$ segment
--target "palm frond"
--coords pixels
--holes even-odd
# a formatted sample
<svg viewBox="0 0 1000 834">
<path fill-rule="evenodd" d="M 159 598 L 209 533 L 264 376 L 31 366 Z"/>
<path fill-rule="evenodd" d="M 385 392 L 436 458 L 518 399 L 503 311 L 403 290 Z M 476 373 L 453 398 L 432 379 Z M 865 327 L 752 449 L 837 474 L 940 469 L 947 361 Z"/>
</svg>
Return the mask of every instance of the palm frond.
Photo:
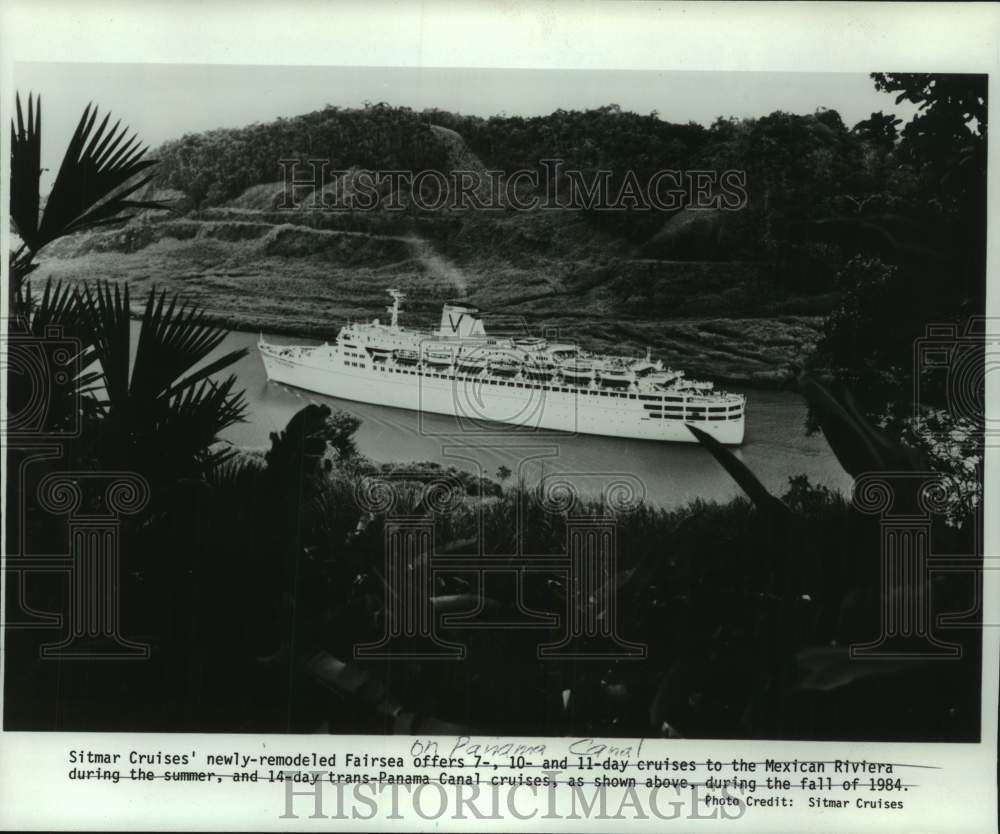
<svg viewBox="0 0 1000 834">
<path fill-rule="evenodd" d="M 242 495 L 247 494 L 249 488 L 257 490 L 263 468 L 263 461 L 243 454 L 237 454 L 214 466 L 206 471 L 206 481 L 225 495 L 237 494 Z"/>
<path fill-rule="evenodd" d="M 30 314 L 30 329 L 35 338 L 50 338 L 53 334 L 53 329 L 58 329 L 58 335 L 81 340 L 81 350 L 87 350 L 87 333 L 83 323 L 78 289 L 70 284 L 49 279 L 45 284 L 40 298 L 36 300 L 32 297 L 30 284 L 25 284 L 22 292 L 24 307 Z"/>
<path fill-rule="evenodd" d="M 41 98 L 36 99 L 29 93 L 27 115 L 25 120 L 19 95 L 15 99 L 16 124 L 11 121 L 11 179 L 10 212 L 19 236 L 32 251 L 39 249 L 39 213 L 40 203 L 39 184 L 41 171 L 40 160 L 41 136 Z"/>
<path fill-rule="evenodd" d="M 224 355 L 208 363 L 176 382 L 165 391 L 164 396 L 169 398 L 201 382 L 245 357 L 248 353 L 248 348 L 239 348 Z"/>
<path fill-rule="evenodd" d="M 95 127 L 98 111 L 92 104 L 88 104 L 71 138 L 47 201 L 37 233 L 29 244 L 34 250 L 63 235 L 100 223 L 126 219 L 119 214 L 125 208 L 167 208 L 161 203 L 128 200 L 129 196 L 150 181 L 150 177 L 135 180 L 138 174 L 156 164 L 156 160 L 144 159 L 147 148 L 140 145 L 135 134 L 128 138 L 128 131 L 118 121 L 108 130 L 109 114 Z"/>
<path fill-rule="evenodd" d="M 102 376 L 110 408 L 125 407 L 129 391 L 129 373 L 131 340 L 129 310 L 130 300 L 128 284 L 124 288 L 99 281 L 93 288 L 86 284 L 80 301 L 90 341 L 93 345 L 96 359 L 100 362 Z"/>
<path fill-rule="evenodd" d="M 218 434 L 234 424 L 245 421 L 247 405 L 244 392 L 232 393 L 238 377 L 232 375 L 220 383 L 205 379 L 197 387 L 190 387 L 169 402 L 158 428 L 162 430 L 173 430 L 182 436 L 189 436 L 194 439 L 195 447 L 205 447 L 214 442 Z"/>
<path fill-rule="evenodd" d="M 196 307 L 178 303 L 177 296 L 173 297 L 168 304 L 165 291 L 158 296 L 153 291 L 148 299 L 143 316 L 132 379 L 131 392 L 133 396 L 149 398 L 171 397 L 195 385 L 241 358 L 246 351 L 234 351 L 209 364 L 207 373 L 202 369 L 192 374 L 191 370 L 221 344 L 225 337 L 225 331 L 210 324 L 203 313 Z"/>
<path fill-rule="evenodd" d="M 791 510 L 775 496 L 771 495 L 748 467 L 713 437 L 702 430 L 688 424 L 687 427 L 703 447 L 707 449 L 717 461 L 738 484 L 759 509 L 771 513 L 775 513 L 782 518 L 789 517 Z"/>
<path fill-rule="evenodd" d="M 865 472 L 894 470 L 919 471 L 926 469 L 928 465 L 920 452 L 888 438 L 885 434 L 876 430 L 862 414 L 848 392 L 840 391 L 838 397 L 806 372 L 799 378 L 799 387 L 817 416 L 818 423 L 832 450 L 845 470 L 854 478 Z"/>
<path fill-rule="evenodd" d="M 151 291 L 147 300 L 133 360 L 132 353 L 129 287 L 100 282 L 85 286 L 78 300 L 86 333 L 101 371 L 87 380 L 93 394 L 102 382 L 106 397 L 98 403 L 109 425 L 104 451 L 110 461 L 136 461 L 145 475 L 158 483 L 200 474 L 236 453 L 216 446 L 217 436 L 227 428 L 244 420 L 247 406 L 244 392 L 235 393 L 236 376 L 218 382 L 211 378 L 246 354 L 244 350 L 231 351 L 198 367 L 223 340 L 226 332 L 210 325 L 200 310 Z"/>
</svg>

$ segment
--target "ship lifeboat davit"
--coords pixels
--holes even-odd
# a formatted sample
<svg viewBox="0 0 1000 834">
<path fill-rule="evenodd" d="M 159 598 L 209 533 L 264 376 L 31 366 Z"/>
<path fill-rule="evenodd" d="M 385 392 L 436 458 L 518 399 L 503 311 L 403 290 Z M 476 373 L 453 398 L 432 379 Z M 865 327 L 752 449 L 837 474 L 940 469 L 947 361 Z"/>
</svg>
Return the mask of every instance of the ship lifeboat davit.
<svg viewBox="0 0 1000 834">
<path fill-rule="evenodd" d="M 417 351 L 411 350 L 400 349 L 393 352 L 394 357 L 396 362 L 401 364 L 414 365 L 419 362 L 419 355 Z"/>
</svg>

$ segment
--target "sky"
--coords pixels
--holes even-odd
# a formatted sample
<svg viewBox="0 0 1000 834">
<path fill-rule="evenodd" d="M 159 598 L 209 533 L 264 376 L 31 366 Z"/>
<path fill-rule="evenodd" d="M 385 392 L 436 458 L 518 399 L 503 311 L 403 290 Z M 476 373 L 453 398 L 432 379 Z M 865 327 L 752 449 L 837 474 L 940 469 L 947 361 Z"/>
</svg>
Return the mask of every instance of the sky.
<svg viewBox="0 0 1000 834">
<path fill-rule="evenodd" d="M 867 74 L 493 69 L 251 66 L 239 65 L 17 63 L 14 68 L 14 86 L 23 99 L 29 91 L 43 96 L 42 159 L 50 183 L 65 147 L 86 104 L 91 101 L 133 129 L 150 149 L 187 133 L 270 121 L 280 116 L 290 117 L 331 105 L 354 107 L 369 101 L 421 109 L 434 107 L 469 115 L 541 115 L 557 109 L 586 109 L 613 103 L 644 115 L 656 110 L 665 121 L 709 124 L 718 116 L 754 117 L 781 110 L 805 115 L 821 107 L 837 110 L 848 127 L 877 111 L 894 112 L 906 122 L 916 112 L 910 103 L 895 104 L 893 95 L 877 92 Z"/>
</svg>

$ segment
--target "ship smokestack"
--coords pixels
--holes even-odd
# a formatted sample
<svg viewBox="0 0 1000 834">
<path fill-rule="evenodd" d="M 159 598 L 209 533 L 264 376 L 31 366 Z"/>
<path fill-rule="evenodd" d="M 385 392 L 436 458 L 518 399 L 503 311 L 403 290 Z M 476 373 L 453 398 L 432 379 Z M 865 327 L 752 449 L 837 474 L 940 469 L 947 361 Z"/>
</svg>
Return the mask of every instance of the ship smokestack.
<svg viewBox="0 0 1000 834">
<path fill-rule="evenodd" d="M 443 306 L 439 332 L 439 336 L 450 338 L 462 338 L 485 337 L 485 332 L 477 309 L 465 306 L 449 304 Z"/>
</svg>

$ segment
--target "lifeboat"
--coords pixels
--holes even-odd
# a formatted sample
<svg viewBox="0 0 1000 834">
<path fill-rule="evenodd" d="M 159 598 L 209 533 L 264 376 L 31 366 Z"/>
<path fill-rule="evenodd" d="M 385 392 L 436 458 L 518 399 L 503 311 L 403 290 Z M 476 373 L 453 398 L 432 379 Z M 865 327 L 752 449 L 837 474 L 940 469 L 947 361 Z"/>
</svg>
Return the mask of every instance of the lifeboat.
<svg viewBox="0 0 1000 834">
<path fill-rule="evenodd" d="M 516 337 L 512 339 L 512 344 L 517 348 L 527 351 L 541 350 L 547 343 L 544 339 L 536 337 Z"/>
<path fill-rule="evenodd" d="M 476 373 L 483 371 L 487 365 L 487 360 L 485 356 L 469 354 L 468 355 L 460 356 L 458 360 L 458 366 L 462 371 Z"/>
<path fill-rule="evenodd" d="M 419 362 L 419 355 L 417 351 L 411 350 L 401 349 L 394 351 L 393 355 L 396 362 L 401 364 L 414 365 Z"/>
<path fill-rule="evenodd" d="M 677 389 L 680 390 L 698 392 L 708 392 L 712 391 L 714 387 L 714 383 L 710 381 L 698 381 L 686 380 L 677 384 Z"/>
<path fill-rule="evenodd" d="M 599 379 L 602 385 L 608 386 L 619 387 L 630 385 L 632 381 L 632 373 L 630 369 L 624 366 L 612 365 L 608 365 L 601 368 L 599 372 Z"/>
<path fill-rule="evenodd" d="M 674 381 L 680 379 L 684 376 L 684 371 L 679 371 L 668 370 L 650 374 L 646 377 L 647 381 L 654 385 L 665 386 Z"/>
<path fill-rule="evenodd" d="M 369 354 L 374 361 L 384 361 L 394 354 L 391 348 L 380 347 L 376 346 L 368 346 L 366 349 Z"/>
<path fill-rule="evenodd" d="M 528 361 L 524 367 L 525 376 L 530 379 L 539 380 L 549 380 L 554 376 L 555 370 L 555 366 L 550 362 L 543 360 Z"/>
<path fill-rule="evenodd" d="M 563 378 L 567 383 L 579 385 L 588 385 L 594 376 L 594 369 L 592 365 L 582 364 L 567 364 L 560 367 L 561 373 Z"/>
<path fill-rule="evenodd" d="M 488 368 L 491 374 L 502 376 L 514 376 L 521 370 L 522 364 L 515 359 L 508 357 L 499 357 L 488 360 Z"/>
<path fill-rule="evenodd" d="M 427 364 L 441 367 L 444 366 L 451 366 L 453 363 L 453 355 L 451 350 L 447 349 L 429 347 L 424 350 L 424 359 Z"/>
<path fill-rule="evenodd" d="M 641 378 L 654 373 L 657 369 L 656 364 L 646 359 L 641 359 L 631 364 L 631 369 L 637 378 Z"/>
</svg>

